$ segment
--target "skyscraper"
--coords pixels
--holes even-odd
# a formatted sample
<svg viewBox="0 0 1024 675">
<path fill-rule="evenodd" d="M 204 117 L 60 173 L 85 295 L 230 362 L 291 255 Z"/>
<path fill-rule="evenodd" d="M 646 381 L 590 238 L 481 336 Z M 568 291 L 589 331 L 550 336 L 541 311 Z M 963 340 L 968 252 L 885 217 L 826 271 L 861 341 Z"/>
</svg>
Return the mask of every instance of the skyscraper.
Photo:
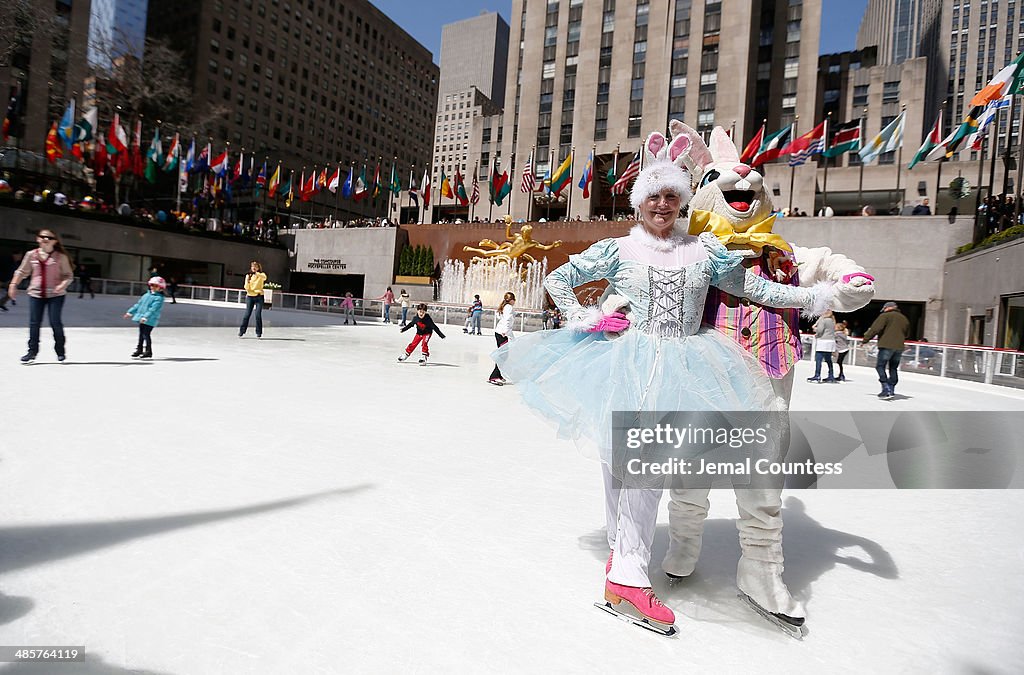
<svg viewBox="0 0 1024 675">
<path fill-rule="evenodd" d="M 142 60 L 145 46 L 148 0 L 92 0 L 90 11 L 88 61 L 91 66 L 105 69 L 111 67 L 114 60 L 127 55 Z"/>
<path fill-rule="evenodd" d="M 519 167 L 535 146 L 535 170 L 542 176 L 552 162 L 559 163 L 573 147 L 582 160 L 596 147 L 595 175 L 605 175 L 617 145 L 627 160 L 648 132 L 666 129 L 669 120 L 676 117 L 703 131 L 719 124 L 744 139 L 765 119 L 773 130 L 790 123 L 798 115 L 809 121 L 814 114 L 821 0 L 605 0 L 585 3 L 581 0 L 550 0 L 544 3 L 513 0 L 511 49 L 507 91 L 510 101 L 504 116 L 503 158 L 514 156 Z M 595 194 L 589 203 L 575 197 L 569 216 L 587 216 L 606 208 L 607 187 L 595 181 Z M 527 215 L 527 199 L 513 199 L 512 214 L 518 218 Z"/>
</svg>

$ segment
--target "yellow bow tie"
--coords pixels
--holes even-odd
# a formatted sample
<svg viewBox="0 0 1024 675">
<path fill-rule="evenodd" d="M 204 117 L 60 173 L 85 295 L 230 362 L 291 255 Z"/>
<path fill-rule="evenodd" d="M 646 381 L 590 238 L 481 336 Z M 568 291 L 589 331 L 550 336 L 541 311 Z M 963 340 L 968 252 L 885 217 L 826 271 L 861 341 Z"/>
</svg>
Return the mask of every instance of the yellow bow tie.
<svg viewBox="0 0 1024 675">
<path fill-rule="evenodd" d="M 743 232 L 736 232 L 733 225 L 724 217 L 718 214 L 701 210 L 694 210 L 691 215 L 689 226 L 689 234 L 696 235 L 705 232 L 709 232 L 715 235 L 723 245 L 731 249 L 739 249 L 748 248 L 760 253 L 763 247 L 768 246 L 782 250 L 792 252 L 792 248 L 780 235 L 773 233 L 772 229 L 775 219 L 774 215 L 749 227 Z"/>
</svg>

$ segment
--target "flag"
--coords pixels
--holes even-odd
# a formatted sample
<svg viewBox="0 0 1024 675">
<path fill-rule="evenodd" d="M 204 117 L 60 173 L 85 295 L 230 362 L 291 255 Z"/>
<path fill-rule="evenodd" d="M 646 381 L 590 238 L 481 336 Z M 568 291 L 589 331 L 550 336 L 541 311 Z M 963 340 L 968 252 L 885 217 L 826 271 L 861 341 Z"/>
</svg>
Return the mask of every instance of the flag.
<svg viewBox="0 0 1024 675">
<path fill-rule="evenodd" d="M 440 190 L 442 198 L 453 198 L 454 196 L 450 183 L 445 173 L 444 167 L 441 168 Z"/>
<path fill-rule="evenodd" d="M 985 136 L 985 131 L 995 118 L 998 111 L 1002 109 L 1010 107 L 1013 95 L 1008 93 L 1006 96 L 992 101 L 986 105 L 978 122 L 978 126 L 977 130 L 973 132 L 967 140 L 966 144 L 969 149 L 977 151 L 981 149 L 983 140 Z"/>
<path fill-rule="evenodd" d="M 501 206 L 504 199 L 511 191 L 511 187 L 507 170 L 499 174 L 499 164 L 495 156 L 490 183 L 490 200 L 496 205 Z"/>
<path fill-rule="evenodd" d="M 308 201 L 313 197 L 317 190 L 317 176 L 315 168 L 314 169 L 307 180 L 304 176 L 304 170 L 300 178 L 300 201 Z"/>
<path fill-rule="evenodd" d="M 937 147 L 941 144 L 942 140 L 941 134 L 942 124 L 942 112 L 941 109 L 934 125 L 925 137 L 925 139 L 908 166 L 908 169 L 912 169 L 919 162 L 923 160 Z"/>
<path fill-rule="evenodd" d="M 141 118 L 137 118 L 130 151 L 130 171 L 141 178 L 144 174 L 145 166 L 143 154 L 141 148 L 142 126 Z"/>
<path fill-rule="evenodd" d="M 751 140 L 745 147 L 740 157 L 740 163 L 748 165 L 752 165 L 752 161 L 756 155 L 762 144 L 764 139 L 764 135 L 766 131 L 766 125 L 763 123 L 759 130 Z"/>
<path fill-rule="evenodd" d="M 535 188 L 535 179 L 533 171 L 533 153 L 531 150 L 531 154 L 528 157 L 523 169 L 520 190 L 524 193 L 532 192 Z"/>
<path fill-rule="evenodd" d="M 21 100 L 20 91 L 16 86 L 11 86 L 9 101 L 3 122 L 2 129 L 2 139 L 5 143 L 13 131 L 19 116 L 20 100 Z"/>
<path fill-rule="evenodd" d="M 549 184 L 549 189 L 554 195 L 558 196 L 565 186 L 569 184 L 572 178 L 571 174 L 572 172 L 573 152 L 571 151 L 551 176 Z"/>
<path fill-rule="evenodd" d="M 75 126 L 74 142 L 78 143 L 84 143 L 93 140 L 95 132 L 98 126 L 98 109 L 94 106 L 82 116 Z"/>
<path fill-rule="evenodd" d="M 188 174 L 184 162 L 178 162 L 178 192 L 181 194 L 188 192 Z"/>
<path fill-rule="evenodd" d="M 804 164 L 812 155 L 820 153 L 824 150 L 827 131 L 827 118 L 809 132 L 791 141 L 780 150 L 780 155 L 790 155 L 789 166 L 797 166 Z"/>
<path fill-rule="evenodd" d="M 393 163 L 392 167 L 390 185 L 390 190 L 392 194 L 396 197 L 400 196 L 401 188 L 400 181 L 398 177 L 395 164 Z"/>
<path fill-rule="evenodd" d="M 880 154 L 893 151 L 902 146 L 902 140 L 905 115 L 905 111 L 894 119 L 865 145 L 858 153 L 863 164 L 869 163 L 877 158 Z"/>
<path fill-rule="evenodd" d="M 244 172 L 244 152 L 240 153 L 238 163 L 235 165 L 233 174 L 232 175 L 232 182 L 242 179 Z"/>
<path fill-rule="evenodd" d="M 789 125 L 778 131 L 764 138 L 761 145 L 750 162 L 750 166 L 758 166 L 776 159 L 780 156 L 782 147 L 785 145 L 792 135 L 793 125 Z"/>
<path fill-rule="evenodd" d="M 112 118 L 107 139 L 108 154 L 124 154 L 127 150 L 127 135 L 123 127 L 120 123 L 119 114 L 115 113 Z"/>
<path fill-rule="evenodd" d="M 281 192 L 285 194 L 285 207 L 290 209 L 290 207 L 294 198 L 294 184 L 293 179 L 295 171 L 291 170 L 287 181 L 280 189 Z"/>
<path fill-rule="evenodd" d="M 831 144 L 823 153 L 826 157 L 836 157 L 845 153 L 859 150 L 861 141 L 861 119 L 840 124 L 835 127 L 834 133 Z"/>
<path fill-rule="evenodd" d="M 175 133 L 167 152 L 165 161 L 163 165 L 163 170 L 166 172 L 170 172 L 176 169 L 178 165 L 180 152 L 179 134 Z"/>
<path fill-rule="evenodd" d="M 347 177 L 342 187 L 342 196 L 348 200 L 352 197 L 354 186 L 354 169 L 352 165 L 350 165 L 350 169 Z"/>
<path fill-rule="evenodd" d="M 280 163 L 279 163 L 270 178 L 268 185 L 268 197 L 272 198 L 272 199 L 276 197 L 280 184 Z"/>
<path fill-rule="evenodd" d="M 1021 52 L 1015 59 L 996 74 L 994 78 L 973 97 L 969 103 L 973 106 L 984 106 L 1009 94 L 1024 94 L 1024 52 Z"/>
<path fill-rule="evenodd" d="M 267 164 L 265 160 L 258 174 L 256 175 L 254 183 L 254 196 L 258 197 L 261 194 L 262 190 L 266 188 L 267 182 Z"/>
<path fill-rule="evenodd" d="M 417 210 L 419 209 L 419 200 L 420 196 L 417 184 L 412 174 L 412 170 L 410 170 L 410 182 L 408 192 L 410 200 Z"/>
<path fill-rule="evenodd" d="M 367 196 L 366 166 L 365 163 L 362 167 L 361 172 L 355 183 L 354 194 L 354 199 L 358 202 Z"/>
<path fill-rule="evenodd" d="M 457 166 L 455 178 L 454 195 L 461 206 L 467 206 L 469 202 L 465 187 L 463 178 L 458 167 Z"/>
<path fill-rule="evenodd" d="M 226 150 L 225 150 L 210 162 L 210 171 L 216 175 L 221 176 L 227 172 L 228 166 L 228 155 Z"/>
<path fill-rule="evenodd" d="M 75 100 L 71 99 L 68 104 L 65 112 L 58 125 L 58 134 L 65 147 L 70 149 L 75 141 Z"/>
<path fill-rule="evenodd" d="M 590 187 L 592 180 L 592 167 L 594 154 L 592 150 L 583 171 L 579 185 L 583 192 L 583 198 L 586 199 L 590 197 Z"/>
<path fill-rule="evenodd" d="M 629 164 L 612 186 L 611 192 L 615 195 L 621 195 L 625 194 L 633 181 L 639 173 L 641 160 L 641 151 L 638 150 Z"/>
<path fill-rule="evenodd" d="M 195 139 L 193 137 L 183 163 L 185 171 L 190 172 L 193 170 L 196 161 L 195 152 Z"/>
<path fill-rule="evenodd" d="M 423 201 L 424 208 L 429 208 L 431 200 L 431 192 L 430 175 L 428 170 L 425 169 L 420 191 Z"/>
<path fill-rule="evenodd" d="M 480 200 L 480 193 L 478 177 L 478 172 L 475 168 L 474 172 L 472 186 L 472 193 L 470 198 L 470 202 L 474 205 L 478 204 Z"/>
<path fill-rule="evenodd" d="M 156 129 L 149 149 L 146 154 L 146 163 L 144 172 L 146 180 L 151 183 L 156 183 L 157 169 L 162 163 L 162 142 L 159 135 L 159 129 Z"/>
<path fill-rule="evenodd" d="M 337 192 L 340 180 L 340 165 L 335 168 L 328 181 L 327 187 L 332 193 L 336 194 Z"/>
<path fill-rule="evenodd" d="M 373 183 L 373 187 L 372 198 L 375 199 L 380 195 L 380 162 L 378 161 L 375 169 L 375 173 Z"/>
<path fill-rule="evenodd" d="M 322 191 L 328 187 L 329 182 L 329 178 L 327 174 L 327 166 L 325 165 L 318 176 L 316 183 L 316 188 L 317 192 Z"/>
<path fill-rule="evenodd" d="M 63 152 L 61 148 L 61 143 L 58 131 L 58 125 L 55 121 L 47 135 L 45 142 L 45 152 L 47 160 L 51 163 L 54 163 L 63 156 Z"/>
<path fill-rule="evenodd" d="M 105 175 L 108 161 L 107 147 L 102 132 L 97 133 L 95 147 L 93 154 L 93 169 L 96 176 L 101 176 Z"/>
</svg>

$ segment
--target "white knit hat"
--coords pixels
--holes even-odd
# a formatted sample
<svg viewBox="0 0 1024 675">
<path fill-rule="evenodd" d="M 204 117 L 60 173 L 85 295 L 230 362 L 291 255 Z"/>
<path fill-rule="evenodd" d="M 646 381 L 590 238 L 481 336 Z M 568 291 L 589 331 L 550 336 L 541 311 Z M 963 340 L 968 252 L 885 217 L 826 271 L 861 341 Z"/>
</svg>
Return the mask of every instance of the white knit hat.
<svg viewBox="0 0 1024 675">
<path fill-rule="evenodd" d="M 659 131 L 648 135 L 643 147 L 645 163 L 632 187 L 629 201 L 636 211 L 645 199 L 667 188 L 679 195 L 684 206 L 692 197 L 691 176 L 683 166 L 687 151 L 691 145 L 691 139 L 685 135 L 675 136 L 670 142 Z"/>
</svg>

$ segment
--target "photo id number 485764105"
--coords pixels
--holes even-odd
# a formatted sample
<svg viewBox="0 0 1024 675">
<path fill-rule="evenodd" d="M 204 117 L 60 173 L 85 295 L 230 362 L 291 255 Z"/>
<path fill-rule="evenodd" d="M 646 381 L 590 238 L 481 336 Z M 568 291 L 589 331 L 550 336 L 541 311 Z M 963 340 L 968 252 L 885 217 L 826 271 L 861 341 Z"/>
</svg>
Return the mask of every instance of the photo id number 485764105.
<svg viewBox="0 0 1024 675">
<path fill-rule="evenodd" d="M 58 662 L 84 662 L 85 652 L 84 646 L 0 646 L 0 662 L 22 662 L 27 663 Z"/>
</svg>

